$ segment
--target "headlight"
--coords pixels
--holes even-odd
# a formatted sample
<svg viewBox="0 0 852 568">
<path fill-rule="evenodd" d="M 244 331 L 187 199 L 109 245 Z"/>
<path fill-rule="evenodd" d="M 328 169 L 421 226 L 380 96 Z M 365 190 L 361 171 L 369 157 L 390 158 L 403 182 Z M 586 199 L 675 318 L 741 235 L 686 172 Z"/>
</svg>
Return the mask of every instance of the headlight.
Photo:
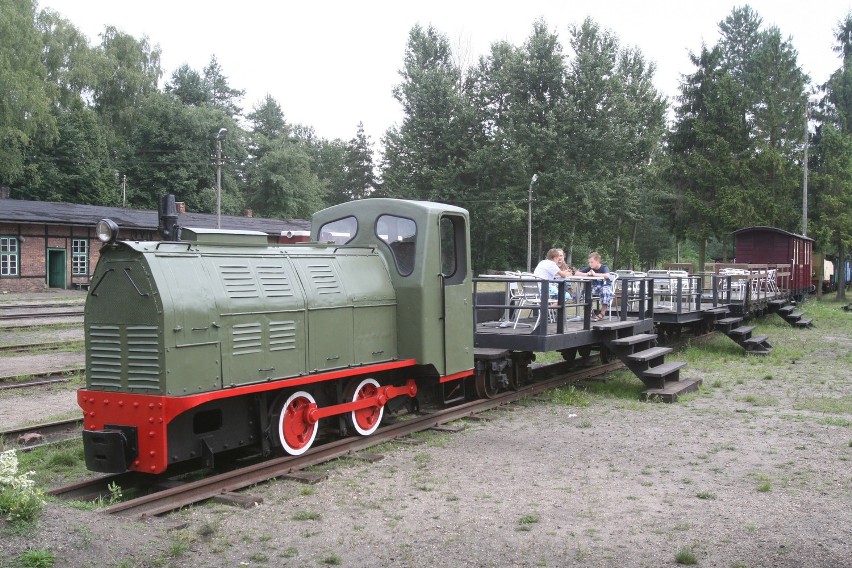
<svg viewBox="0 0 852 568">
<path fill-rule="evenodd" d="M 101 219 L 96 226 L 96 233 L 98 238 L 102 243 L 109 244 L 113 243 L 117 237 L 119 229 L 118 225 L 110 219 Z"/>
</svg>

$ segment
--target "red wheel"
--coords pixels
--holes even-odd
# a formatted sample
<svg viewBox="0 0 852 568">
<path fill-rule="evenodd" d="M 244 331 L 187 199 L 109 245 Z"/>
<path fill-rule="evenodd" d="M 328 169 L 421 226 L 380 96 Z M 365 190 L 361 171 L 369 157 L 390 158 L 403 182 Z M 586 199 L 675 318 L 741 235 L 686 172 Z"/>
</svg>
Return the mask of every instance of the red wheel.
<svg viewBox="0 0 852 568">
<path fill-rule="evenodd" d="M 383 416 L 384 406 L 372 406 L 353 411 L 347 415 L 347 421 L 360 435 L 365 436 L 370 435 L 375 432 L 379 425 Z M 379 383 L 375 379 L 369 378 L 359 382 L 351 381 L 347 387 L 344 394 L 347 402 L 352 402 L 376 396 L 380 387 Z"/>
<path fill-rule="evenodd" d="M 310 423 L 307 419 L 306 413 L 311 404 L 315 404 L 315 400 L 312 395 L 304 391 L 300 391 L 291 395 L 281 408 L 278 425 L 279 440 L 284 450 L 290 455 L 300 455 L 309 449 L 314 442 L 318 429 L 318 422 Z"/>
</svg>

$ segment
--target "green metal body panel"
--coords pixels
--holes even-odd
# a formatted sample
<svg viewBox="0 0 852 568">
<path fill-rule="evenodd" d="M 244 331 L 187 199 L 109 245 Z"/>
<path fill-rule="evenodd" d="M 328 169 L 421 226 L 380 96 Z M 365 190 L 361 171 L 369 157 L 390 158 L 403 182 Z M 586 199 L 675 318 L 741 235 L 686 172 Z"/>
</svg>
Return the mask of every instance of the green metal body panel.
<svg viewBox="0 0 852 568">
<path fill-rule="evenodd" d="M 354 217 L 358 223 L 358 231 L 346 245 L 340 245 L 340 251 L 350 247 L 372 247 L 381 255 L 391 276 L 397 299 L 396 325 L 400 358 L 412 358 L 423 364 L 432 364 L 440 375 L 448 375 L 473 369 L 473 348 L 472 279 L 470 271 L 469 232 L 469 216 L 466 210 L 445 204 L 389 199 L 366 199 L 335 206 L 316 213 L 312 219 L 312 239 L 316 240 L 325 224 L 348 217 Z M 386 240 L 377 234 L 377 223 L 381 216 L 391 215 L 413 221 L 418 229 L 414 246 L 414 266 L 410 274 L 401 274 L 394 260 L 394 253 Z M 451 279 L 442 275 L 440 220 L 447 217 L 457 220 L 456 248 L 458 257 L 458 271 Z"/>
<path fill-rule="evenodd" d="M 384 262 L 372 249 L 349 249 L 343 254 L 329 246 L 269 247 L 263 234 L 184 230 L 185 243 L 125 242 L 103 248 L 86 304 L 87 388 L 179 396 L 303 375 L 320 371 L 397 359 L 396 296 Z"/>
</svg>

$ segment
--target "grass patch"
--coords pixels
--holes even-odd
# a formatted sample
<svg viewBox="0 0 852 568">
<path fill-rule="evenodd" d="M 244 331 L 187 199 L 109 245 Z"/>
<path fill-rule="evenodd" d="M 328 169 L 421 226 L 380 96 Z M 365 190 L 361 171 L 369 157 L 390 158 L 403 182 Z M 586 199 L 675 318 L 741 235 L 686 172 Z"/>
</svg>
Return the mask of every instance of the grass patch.
<svg viewBox="0 0 852 568">
<path fill-rule="evenodd" d="M 852 396 L 845 396 L 843 397 L 816 397 L 799 399 L 794 402 L 794 408 L 797 410 L 806 410 L 825 413 L 836 414 L 852 414 Z"/>
<path fill-rule="evenodd" d="M 700 499 L 711 500 L 715 500 L 717 497 L 715 493 L 708 491 L 704 490 L 706 491 L 701 491 L 696 494 L 696 496 Z"/>
<path fill-rule="evenodd" d="M 48 550 L 43 550 L 38 549 L 34 550 L 28 550 L 18 556 L 16 564 L 22 568 L 52 568 L 55 564 L 56 559 L 54 554 Z"/>
<path fill-rule="evenodd" d="M 589 398 L 586 392 L 577 388 L 573 385 L 570 386 L 554 389 L 542 394 L 548 398 L 548 400 L 556 404 L 575 407 L 589 407 Z"/>
<path fill-rule="evenodd" d="M 688 565 L 693 565 L 698 564 L 698 560 L 692 549 L 689 547 L 682 547 L 675 555 L 675 561 L 677 564 Z"/>
<path fill-rule="evenodd" d="M 537 523 L 539 520 L 536 515 L 527 514 L 519 518 L 517 530 L 522 531 L 527 531 L 531 530 L 533 524 Z"/>
<path fill-rule="evenodd" d="M 302 521 L 321 520 L 321 514 L 317 512 L 311 511 L 299 511 L 294 514 L 290 519 L 298 521 Z"/>
</svg>

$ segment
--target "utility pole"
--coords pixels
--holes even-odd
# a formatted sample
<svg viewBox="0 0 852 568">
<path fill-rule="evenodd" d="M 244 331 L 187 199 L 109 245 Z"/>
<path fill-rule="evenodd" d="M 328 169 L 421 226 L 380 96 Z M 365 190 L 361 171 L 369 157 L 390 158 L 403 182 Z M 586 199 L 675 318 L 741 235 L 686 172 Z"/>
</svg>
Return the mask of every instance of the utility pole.
<svg viewBox="0 0 852 568">
<path fill-rule="evenodd" d="M 810 106 L 806 106 L 805 120 L 804 143 L 803 174 L 803 194 L 802 227 L 802 235 L 807 237 L 808 211 L 808 161 L 809 131 L 808 133 L 810 114 Z"/>
<path fill-rule="evenodd" d="M 537 181 L 537 174 L 534 174 L 531 179 L 529 186 L 528 199 L 528 247 L 527 268 L 527 272 L 531 272 L 531 234 L 532 212 L 532 192 L 534 183 Z"/>
<path fill-rule="evenodd" d="M 221 229 L 221 169 L 222 165 L 221 154 L 222 140 L 227 132 L 227 128 L 220 128 L 216 137 L 216 164 L 217 168 L 216 175 L 217 203 L 216 201 L 217 225 L 217 229 Z"/>
</svg>

